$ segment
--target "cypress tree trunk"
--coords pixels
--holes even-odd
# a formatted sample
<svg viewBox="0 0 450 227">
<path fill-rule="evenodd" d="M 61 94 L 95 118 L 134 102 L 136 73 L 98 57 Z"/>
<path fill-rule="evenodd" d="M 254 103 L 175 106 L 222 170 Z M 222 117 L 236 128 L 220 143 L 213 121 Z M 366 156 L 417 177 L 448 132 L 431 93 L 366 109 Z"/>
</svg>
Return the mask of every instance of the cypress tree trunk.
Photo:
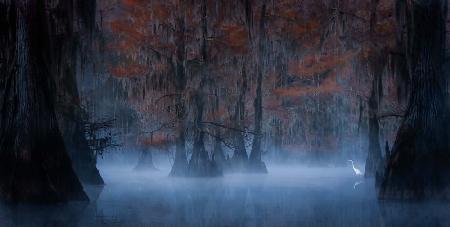
<svg viewBox="0 0 450 227">
<path fill-rule="evenodd" d="M 212 157 L 212 161 L 214 161 L 222 172 L 229 169 L 228 167 L 228 163 L 225 159 L 225 155 L 222 147 L 221 130 L 219 127 L 216 127 L 214 131 L 215 136 L 214 140 L 214 144 Z M 215 93 L 214 110 L 217 114 L 220 110 L 220 103 L 219 90 L 216 86 L 215 89 Z M 222 119 L 218 116 L 216 116 L 214 121 L 219 121 Z"/>
<path fill-rule="evenodd" d="M 258 52 L 257 50 L 258 58 L 258 71 L 257 80 L 256 97 L 254 101 L 255 117 L 255 124 L 254 133 L 255 133 L 253 141 L 252 148 L 249 159 L 250 160 L 249 165 L 250 171 L 268 173 L 265 164 L 261 159 L 262 125 L 262 93 L 263 67 L 263 59 L 265 40 L 265 29 L 266 5 L 265 0 L 262 6 L 259 30 L 259 35 Z"/>
<path fill-rule="evenodd" d="M 274 118 L 272 122 L 273 122 L 273 146 L 274 158 L 279 161 L 282 161 L 285 157 L 285 155 L 282 148 L 283 135 L 282 122 L 279 118 Z"/>
<path fill-rule="evenodd" d="M 188 166 L 185 145 L 185 128 L 184 119 L 180 119 L 180 117 L 179 116 L 178 129 L 178 135 L 176 139 L 176 148 L 174 162 L 170 173 L 169 176 L 175 177 L 186 176 L 187 172 L 187 164 Z"/>
<path fill-rule="evenodd" d="M 396 78 L 396 85 L 397 89 L 398 103 L 405 104 L 408 100 L 409 95 L 410 91 L 410 74 L 409 76 L 406 54 L 406 46 L 408 43 L 406 20 L 405 1 L 403 0 L 396 0 L 396 30 L 397 28 L 396 37 L 396 53 L 393 57 L 393 60 Z"/>
<path fill-rule="evenodd" d="M 153 159 L 152 151 L 146 148 L 142 148 L 142 150 L 141 155 L 137 164 L 134 169 L 137 170 L 156 170 L 158 169 L 154 166 Z"/>
<path fill-rule="evenodd" d="M 248 161 L 248 157 L 245 145 L 244 135 L 239 131 L 233 131 L 234 146 L 235 146 L 233 158 L 232 159 L 233 163 L 233 167 L 235 170 L 242 171 L 247 167 Z M 242 83 L 240 93 L 237 101 L 235 107 L 233 119 L 235 128 L 240 129 L 243 123 L 245 115 L 245 97 L 247 89 L 247 77 L 245 68 L 244 66 L 242 73 Z"/>
<path fill-rule="evenodd" d="M 383 166 L 382 163 L 382 156 L 379 139 L 379 133 L 380 133 L 378 117 L 379 104 L 381 89 L 381 72 L 378 68 L 374 70 L 374 76 L 372 84 L 372 90 L 368 105 L 369 107 L 369 148 L 368 155 L 366 160 L 365 169 L 365 177 L 374 177 L 379 169 L 381 172 Z"/>
<path fill-rule="evenodd" d="M 379 139 L 379 128 L 378 114 L 380 102 L 382 95 L 382 76 L 384 65 L 382 50 L 379 50 L 374 39 L 375 35 L 375 26 L 377 22 L 377 7 L 380 0 L 371 0 L 370 7 L 370 18 L 369 22 L 370 46 L 369 69 L 373 76 L 372 81 L 372 88 L 371 95 L 368 102 L 369 112 L 369 134 L 368 132 L 369 140 L 369 149 L 365 166 L 365 177 L 374 177 L 378 171 L 382 169 L 382 157 Z"/>
<path fill-rule="evenodd" d="M 215 161 L 220 170 L 223 172 L 223 171 L 228 169 L 228 164 L 226 161 L 225 156 L 220 139 L 218 138 L 221 136 L 220 129 L 216 129 L 216 133 L 214 133 L 218 136 L 214 139 L 213 161 Z"/>
<path fill-rule="evenodd" d="M 54 17 L 58 19 L 57 26 L 55 26 L 54 37 L 52 44 L 52 57 L 56 63 L 52 69 L 57 85 L 57 99 L 56 112 L 60 129 L 62 134 L 70 157 L 71 157 L 74 169 L 82 182 L 95 185 L 104 183 L 96 166 L 96 156 L 89 146 L 84 134 L 84 121 L 83 117 L 84 113 L 80 106 L 80 101 L 76 79 L 77 67 L 77 58 L 81 57 L 81 61 L 85 60 L 88 50 L 90 47 L 89 42 L 92 31 L 92 27 L 95 22 L 95 1 L 83 0 L 68 0 L 61 3 L 51 11 Z M 78 4 L 78 9 L 73 9 L 74 1 Z M 83 23 L 73 23 L 81 19 Z M 68 11 L 64 14 L 60 12 Z"/>
<path fill-rule="evenodd" d="M 188 165 L 185 147 L 185 128 L 184 117 L 178 117 L 178 129 L 177 127 L 178 134 L 176 140 L 176 148 L 174 162 L 170 173 L 169 176 L 175 177 L 186 176 L 187 172 L 187 165 Z M 176 114 L 179 115 L 181 114 Z"/>
<path fill-rule="evenodd" d="M 80 116 L 81 108 L 77 105 L 69 106 L 71 107 L 66 106 L 67 109 L 62 110 L 58 104 L 57 107 L 57 116 L 61 132 L 65 142 L 68 153 L 72 161 L 73 167 L 82 182 L 87 184 L 98 185 L 103 185 L 104 182 L 96 166 L 97 162 L 97 158 L 95 154 L 89 146 L 84 134 L 83 123 L 82 125 L 83 120 Z M 66 112 L 71 109 L 74 112 Z"/>
<path fill-rule="evenodd" d="M 195 177 L 214 177 L 222 175 L 222 170 L 218 166 L 214 159 L 210 160 L 208 153 L 205 148 L 204 139 L 205 141 L 205 134 L 204 129 L 202 123 L 204 107 L 204 101 L 199 92 L 197 92 L 194 97 L 194 101 L 196 105 L 196 110 L 194 122 L 195 129 L 194 134 L 194 139 L 193 150 L 191 158 L 189 162 L 188 169 L 188 176 Z"/>
<path fill-rule="evenodd" d="M 204 109 L 204 98 L 207 73 L 206 75 L 207 59 L 207 24 L 207 9 L 206 0 L 203 0 L 201 8 L 202 17 L 201 22 L 202 36 L 201 51 L 203 63 L 201 67 L 200 74 L 200 83 L 198 88 L 193 97 L 193 103 L 195 104 L 194 121 L 194 141 L 192 155 L 188 165 L 188 171 L 189 176 L 207 176 L 209 175 L 207 166 L 209 159 L 207 152 L 205 148 L 204 139 L 205 138 L 204 134 L 203 124 L 202 124 Z"/>
<path fill-rule="evenodd" d="M 209 80 L 207 72 L 208 60 L 208 53 L 207 40 L 208 36 L 207 13 L 207 4 L 206 0 L 203 0 L 201 8 L 202 17 L 201 21 L 202 35 L 202 40 L 201 51 L 203 63 L 200 72 L 200 81 L 199 86 L 193 97 L 193 100 L 195 104 L 194 135 L 194 142 L 192 155 L 188 165 L 188 172 L 189 176 L 198 177 L 210 177 L 221 176 L 222 172 L 218 167 L 214 160 L 210 160 L 208 153 L 205 148 L 204 139 L 205 141 L 205 134 L 203 124 L 203 118 L 205 103 L 204 97 L 206 93 L 205 88 Z"/>
<path fill-rule="evenodd" d="M 407 57 L 412 89 L 406 114 L 398 133 L 379 193 L 379 199 L 411 199 L 434 198 L 450 198 L 450 172 L 449 119 L 447 79 L 443 71 L 445 53 L 447 6 L 447 0 L 418 0 L 405 2 L 406 6 L 408 35 Z"/>
<path fill-rule="evenodd" d="M 185 147 L 185 119 L 186 115 L 185 104 L 182 93 L 184 92 L 186 85 L 186 80 L 185 57 L 186 53 L 185 46 L 185 27 L 184 14 L 182 18 L 177 18 L 177 27 L 180 34 L 178 39 L 176 42 L 176 48 L 177 52 L 176 59 L 175 63 L 172 62 L 175 78 L 174 82 L 177 93 L 175 102 L 176 104 L 177 128 L 176 148 L 175 155 L 174 163 L 171 170 L 169 176 L 185 176 L 187 173 L 187 165 L 188 165 Z"/>
<path fill-rule="evenodd" d="M 0 92 L 1 96 L 0 117 L 0 194 L 3 199 L 18 202 L 56 202 L 72 200 L 84 200 L 88 199 L 71 165 L 71 161 L 67 155 L 63 139 L 59 130 L 55 112 L 55 100 L 56 96 L 54 80 L 55 76 L 51 70 L 57 63 L 51 55 L 52 44 L 55 38 L 50 30 L 55 22 L 48 11 L 47 2 L 43 0 L 19 0 L 15 1 L 1 0 L 0 5 L 0 26 L 4 30 L 0 35 L 0 61 L 8 64 L 0 64 L 1 81 Z"/>
<path fill-rule="evenodd" d="M 194 126 L 195 126 L 194 133 L 194 140 L 192 156 L 191 157 L 188 168 L 189 174 L 191 176 L 209 176 L 209 171 L 208 167 L 209 159 L 207 152 L 205 148 L 204 139 L 204 130 L 201 123 L 203 118 L 204 104 L 203 99 L 198 91 L 194 98 L 196 109 L 195 113 Z"/>
</svg>

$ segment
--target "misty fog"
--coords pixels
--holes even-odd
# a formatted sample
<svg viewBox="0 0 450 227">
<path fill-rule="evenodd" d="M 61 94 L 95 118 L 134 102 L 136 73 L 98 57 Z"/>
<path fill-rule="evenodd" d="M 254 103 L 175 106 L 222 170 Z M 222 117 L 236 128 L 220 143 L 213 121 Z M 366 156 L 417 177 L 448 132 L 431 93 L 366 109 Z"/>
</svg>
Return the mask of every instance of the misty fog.
<svg viewBox="0 0 450 227">
<path fill-rule="evenodd" d="M 287 166 L 268 163 L 269 174 L 229 174 L 221 178 L 172 178 L 167 176 L 171 167 L 167 157 L 160 155 L 155 157 L 155 165 L 159 171 L 137 171 L 133 169 L 137 161 L 137 157 L 123 153 L 112 153 L 99 160 L 98 166 L 105 181 L 105 186 L 85 186 L 85 190 L 89 195 L 91 203 L 72 202 L 66 205 L 49 206 L 45 205 L 14 205 L 2 204 L 0 208 L 0 226 L 450 226 L 450 204 L 441 201 L 400 203 L 378 201 L 373 179 L 366 179 L 360 176 L 355 176 L 351 166 L 346 163 L 341 167 L 312 167 L 296 165 Z M 356 168 L 364 168 L 357 161 Z"/>
</svg>

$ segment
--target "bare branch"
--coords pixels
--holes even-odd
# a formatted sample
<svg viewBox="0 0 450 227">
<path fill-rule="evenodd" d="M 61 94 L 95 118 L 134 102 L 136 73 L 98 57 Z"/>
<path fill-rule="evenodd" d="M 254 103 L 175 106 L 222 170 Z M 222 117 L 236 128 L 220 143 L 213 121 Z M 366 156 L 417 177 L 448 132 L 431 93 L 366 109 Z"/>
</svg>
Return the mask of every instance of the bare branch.
<svg viewBox="0 0 450 227">
<path fill-rule="evenodd" d="M 209 124 L 219 127 L 231 130 L 240 132 L 245 133 L 247 133 L 255 135 L 255 133 L 251 131 L 248 131 L 237 128 L 230 127 L 219 123 L 213 122 L 201 122 L 199 123 L 205 124 Z"/>
<path fill-rule="evenodd" d="M 382 113 L 384 114 L 379 114 L 377 117 L 379 120 L 385 118 L 392 117 L 403 118 L 404 116 L 404 114 L 394 113 Z"/>
<path fill-rule="evenodd" d="M 176 96 L 183 95 L 179 93 L 170 93 L 172 94 L 167 94 L 162 96 L 155 100 L 155 104 L 156 104 L 160 101 L 165 98 Z"/>
<path fill-rule="evenodd" d="M 236 148 L 231 144 L 227 142 L 226 141 L 224 138 L 214 134 L 215 133 L 212 133 L 206 130 L 202 130 L 202 132 L 203 132 L 214 138 L 218 139 L 221 142 L 227 147 L 233 150 L 234 149 Z"/>
<path fill-rule="evenodd" d="M 156 132 L 160 131 L 167 128 L 173 128 L 174 121 L 170 121 L 172 122 L 167 122 L 162 124 L 157 128 L 151 131 L 145 131 L 138 133 L 141 134 L 152 134 Z"/>
</svg>

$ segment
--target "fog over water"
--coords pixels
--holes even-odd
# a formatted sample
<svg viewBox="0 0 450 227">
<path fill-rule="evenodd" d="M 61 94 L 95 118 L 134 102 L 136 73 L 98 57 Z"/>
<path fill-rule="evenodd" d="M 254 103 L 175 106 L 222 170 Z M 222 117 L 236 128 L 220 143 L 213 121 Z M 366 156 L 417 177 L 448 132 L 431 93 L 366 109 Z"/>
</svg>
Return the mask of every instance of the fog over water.
<svg viewBox="0 0 450 227">
<path fill-rule="evenodd" d="M 167 177 L 171 166 L 159 164 L 160 172 L 133 171 L 133 165 L 115 165 L 105 161 L 98 164 L 106 183 L 104 187 L 84 186 L 91 200 L 89 203 L 72 203 L 54 206 L 0 205 L 0 226 L 343 226 L 347 227 L 356 226 L 450 226 L 450 202 L 416 202 L 412 203 L 380 202 L 376 199 L 376 192 L 373 181 L 354 176 L 351 166 L 335 168 L 327 167 L 320 168 L 314 167 L 268 165 L 269 175 L 253 175 L 233 174 L 220 178 L 208 179 L 200 178 L 188 179 Z"/>
</svg>

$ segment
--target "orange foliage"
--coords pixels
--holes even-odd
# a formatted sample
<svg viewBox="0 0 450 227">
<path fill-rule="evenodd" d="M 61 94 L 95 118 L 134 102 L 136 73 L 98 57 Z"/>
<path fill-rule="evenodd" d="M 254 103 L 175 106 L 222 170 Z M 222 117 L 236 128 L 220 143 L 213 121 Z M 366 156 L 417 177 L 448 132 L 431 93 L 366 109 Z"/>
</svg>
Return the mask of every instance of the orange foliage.
<svg viewBox="0 0 450 227">
<path fill-rule="evenodd" d="M 160 72 L 158 73 L 165 72 L 168 70 L 169 70 L 167 64 L 165 64 L 161 62 L 156 62 L 154 63 L 153 64 L 153 68 L 155 72 Z"/>
<path fill-rule="evenodd" d="M 247 32 L 244 26 L 243 26 L 236 24 L 226 24 L 222 25 L 221 29 L 225 34 L 224 41 L 227 46 L 233 50 L 239 53 L 243 53 L 246 52 L 247 48 Z"/>
<path fill-rule="evenodd" d="M 346 64 L 354 57 L 355 53 L 354 51 L 348 51 L 341 55 L 322 55 L 320 56 L 312 55 L 304 57 L 300 63 L 296 61 L 290 61 L 288 66 L 288 70 L 289 74 L 299 76 L 313 76 L 317 74 L 323 73 L 327 71 Z"/>
<path fill-rule="evenodd" d="M 285 10 L 281 12 L 280 12 L 279 16 L 289 20 L 293 20 L 297 18 L 298 12 L 296 10 L 292 9 L 287 9 Z"/>
<path fill-rule="evenodd" d="M 147 74 L 148 72 L 148 67 L 144 65 L 136 64 L 129 64 L 131 65 L 123 66 L 111 66 L 109 67 L 109 71 L 113 76 L 121 78 L 129 78 L 136 77 Z"/>
<path fill-rule="evenodd" d="M 306 35 L 316 31 L 320 28 L 320 24 L 316 22 L 313 21 L 313 22 L 297 24 L 293 24 L 290 29 L 289 31 L 292 36 L 298 39 L 301 38 Z"/>
<path fill-rule="evenodd" d="M 147 2 L 144 0 L 122 0 L 122 3 L 126 6 L 130 7 L 134 7 L 138 5 L 140 5 L 144 2 Z"/>
<path fill-rule="evenodd" d="M 168 7 L 162 4 L 154 4 L 152 7 L 153 14 L 154 18 L 160 20 L 160 21 L 164 21 L 168 19 L 170 16 L 170 12 Z"/>
<path fill-rule="evenodd" d="M 146 38 L 144 33 L 138 30 L 137 27 L 132 26 L 124 21 L 111 21 L 110 25 L 112 32 L 123 34 L 128 38 L 127 42 L 138 43 L 142 43 L 144 42 Z"/>
<path fill-rule="evenodd" d="M 306 87 L 299 87 L 279 88 L 274 90 L 273 93 L 276 95 L 284 97 L 292 97 L 303 96 L 313 94 L 324 94 L 337 93 L 342 91 L 343 90 L 342 86 L 337 83 L 336 81 L 336 77 L 334 75 L 323 80 L 319 86 L 317 87 L 310 86 Z"/>
</svg>

